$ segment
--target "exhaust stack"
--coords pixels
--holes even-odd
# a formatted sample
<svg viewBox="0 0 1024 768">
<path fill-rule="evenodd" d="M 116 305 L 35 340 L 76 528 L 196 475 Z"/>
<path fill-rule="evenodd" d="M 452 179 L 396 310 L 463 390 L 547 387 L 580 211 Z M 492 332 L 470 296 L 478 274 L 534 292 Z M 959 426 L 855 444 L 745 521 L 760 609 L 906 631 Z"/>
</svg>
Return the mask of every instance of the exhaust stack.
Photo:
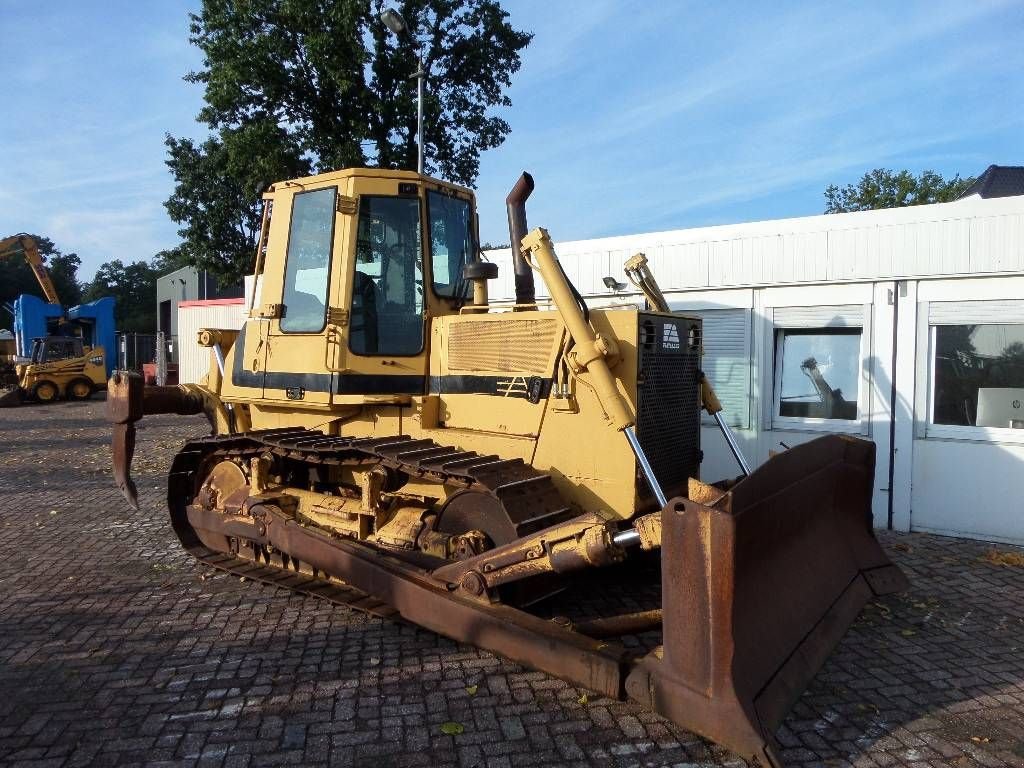
<svg viewBox="0 0 1024 768">
<path fill-rule="evenodd" d="M 531 175 L 524 171 L 506 198 L 509 232 L 513 256 L 516 301 L 516 305 L 535 305 L 535 289 L 533 271 L 522 254 L 522 239 L 527 235 L 526 201 L 534 189 L 534 181 Z"/>
</svg>

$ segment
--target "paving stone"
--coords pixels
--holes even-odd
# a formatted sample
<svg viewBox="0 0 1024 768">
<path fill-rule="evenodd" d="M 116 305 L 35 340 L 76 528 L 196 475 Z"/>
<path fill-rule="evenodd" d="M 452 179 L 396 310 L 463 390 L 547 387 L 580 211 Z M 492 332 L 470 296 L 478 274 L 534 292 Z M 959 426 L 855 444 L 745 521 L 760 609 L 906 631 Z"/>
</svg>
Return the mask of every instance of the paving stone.
<svg viewBox="0 0 1024 768">
<path fill-rule="evenodd" d="M 104 766 L 159 765 L 243 768 L 265 765 L 351 765 L 375 768 L 558 766 L 744 766 L 744 761 L 633 704 L 595 696 L 554 678 L 402 623 L 381 620 L 204 569 L 180 549 L 167 521 L 163 496 L 170 459 L 184 440 L 206 430 L 202 418 L 148 417 L 140 423 L 135 467 L 142 509 L 135 513 L 124 504 L 109 478 L 108 430 L 99 401 L 0 411 L 0 684 L 0 765 Z M 869 603 L 777 733 L 789 766 L 1012 766 L 1024 768 L 1024 569 L 995 566 L 981 560 L 990 545 L 935 536 L 880 533 L 884 545 L 913 581 L 909 592 Z M 462 735 L 444 736 L 439 726 L 450 719 L 464 725 Z"/>
</svg>

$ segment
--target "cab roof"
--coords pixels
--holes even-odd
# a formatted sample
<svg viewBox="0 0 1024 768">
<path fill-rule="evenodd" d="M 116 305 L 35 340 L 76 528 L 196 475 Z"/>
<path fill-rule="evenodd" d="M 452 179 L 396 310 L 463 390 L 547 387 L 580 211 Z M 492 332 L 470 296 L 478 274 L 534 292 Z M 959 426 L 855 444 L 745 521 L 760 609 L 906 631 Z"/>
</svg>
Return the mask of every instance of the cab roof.
<svg viewBox="0 0 1024 768">
<path fill-rule="evenodd" d="M 411 171 L 381 168 L 348 168 L 305 177 L 278 181 L 268 187 L 266 192 L 273 192 L 279 186 L 285 186 L 291 184 L 319 184 L 342 181 L 357 177 L 368 178 L 389 179 L 434 184 L 447 188 L 457 190 L 467 195 L 474 196 L 473 190 L 460 185 Z"/>
</svg>

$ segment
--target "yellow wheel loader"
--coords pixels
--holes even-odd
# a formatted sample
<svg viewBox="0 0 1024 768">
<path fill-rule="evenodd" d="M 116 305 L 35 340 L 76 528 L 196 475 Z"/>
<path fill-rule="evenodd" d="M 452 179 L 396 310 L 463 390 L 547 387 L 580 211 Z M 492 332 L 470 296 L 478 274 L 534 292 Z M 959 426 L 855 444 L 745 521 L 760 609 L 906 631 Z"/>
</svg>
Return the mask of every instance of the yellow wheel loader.
<svg viewBox="0 0 1024 768">
<path fill-rule="evenodd" d="M 11 407 L 26 401 L 50 403 L 63 398 L 69 400 L 86 400 L 95 392 L 105 388 L 106 374 L 103 347 L 84 345 L 82 339 L 76 336 L 51 336 L 33 339 L 31 356 L 24 361 L 16 357 L 13 340 L 0 346 L 0 407 Z M 60 305 L 59 297 L 34 238 L 26 233 L 0 239 L 0 261 L 17 256 L 22 257 L 33 272 L 48 303 Z M 68 323 L 62 322 L 61 332 L 70 327 Z"/>
<path fill-rule="evenodd" d="M 106 371 L 103 348 L 84 345 L 82 339 L 76 337 L 52 336 L 34 339 L 31 356 L 25 361 L 15 361 L 13 385 L 0 395 L 0 407 L 14 406 L 26 401 L 47 404 L 61 399 L 72 400 L 87 400 L 97 391 L 106 389 Z"/>
<path fill-rule="evenodd" d="M 474 197 L 470 190 L 410 172 L 353 169 L 274 184 L 267 192 L 255 269 L 256 299 L 241 330 L 204 329 L 197 342 L 211 351 L 211 370 L 203 384 L 144 388 L 138 376 L 115 372 L 108 386 L 115 480 L 133 505 L 137 496 L 130 474 L 137 421 L 148 413 L 206 414 L 213 433 L 187 442 L 173 461 L 168 482 L 170 522 L 186 550 L 210 566 L 384 615 L 397 615 L 448 637 L 479 646 L 604 695 L 636 701 L 764 766 L 780 764 L 774 731 L 868 599 L 903 588 L 906 579 L 886 557 L 872 533 L 870 503 L 875 446 L 857 438 L 827 436 L 779 455 L 744 477 L 717 485 L 700 482 L 700 412 L 719 410 L 701 370 L 701 319 L 668 311 L 646 266 L 632 264 L 652 310 L 590 308 L 566 277 L 545 230 L 526 231 L 525 201 L 534 185 L 525 173 L 507 198 L 517 300 L 505 306 L 488 300 L 487 286 L 498 270 L 479 256 Z M 626 614 L 604 597 L 614 586 L 655 597 L 655 604 Z M 545 597 L 570 585 L 558 599 L 571 615 L 550 615 Z M 544 279 L 553 306 L 537 305 L 533 273 Z M 643 652 L 616 639 L 633 633 L 655 638 Z M 576 577 L 603 568 L 608 579 Z"/>
</svg>

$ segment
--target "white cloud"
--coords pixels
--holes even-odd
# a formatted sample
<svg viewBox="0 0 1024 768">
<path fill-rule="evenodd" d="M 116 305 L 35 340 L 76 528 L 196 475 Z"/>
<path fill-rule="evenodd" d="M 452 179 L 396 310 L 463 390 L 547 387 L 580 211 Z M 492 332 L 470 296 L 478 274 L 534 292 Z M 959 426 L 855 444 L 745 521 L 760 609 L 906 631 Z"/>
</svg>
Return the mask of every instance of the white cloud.
<svg viewBox="0 0 1024 768">
<path fill-rule="evenodd" d="M 160 205 L 149 202 L 140 202 L 133 205 L 109 209 L 94 208 L 87 205 L 64 210 L 42 217 L 40 231 L 45 233 L 62 249 L 77 252 L 82 259 L 80 278 L 88 279 L 102 263 L 118 258 L 125 263 L 151 259 L 157 252 L 174 244 L 173 228 Z"/>
</svg>

